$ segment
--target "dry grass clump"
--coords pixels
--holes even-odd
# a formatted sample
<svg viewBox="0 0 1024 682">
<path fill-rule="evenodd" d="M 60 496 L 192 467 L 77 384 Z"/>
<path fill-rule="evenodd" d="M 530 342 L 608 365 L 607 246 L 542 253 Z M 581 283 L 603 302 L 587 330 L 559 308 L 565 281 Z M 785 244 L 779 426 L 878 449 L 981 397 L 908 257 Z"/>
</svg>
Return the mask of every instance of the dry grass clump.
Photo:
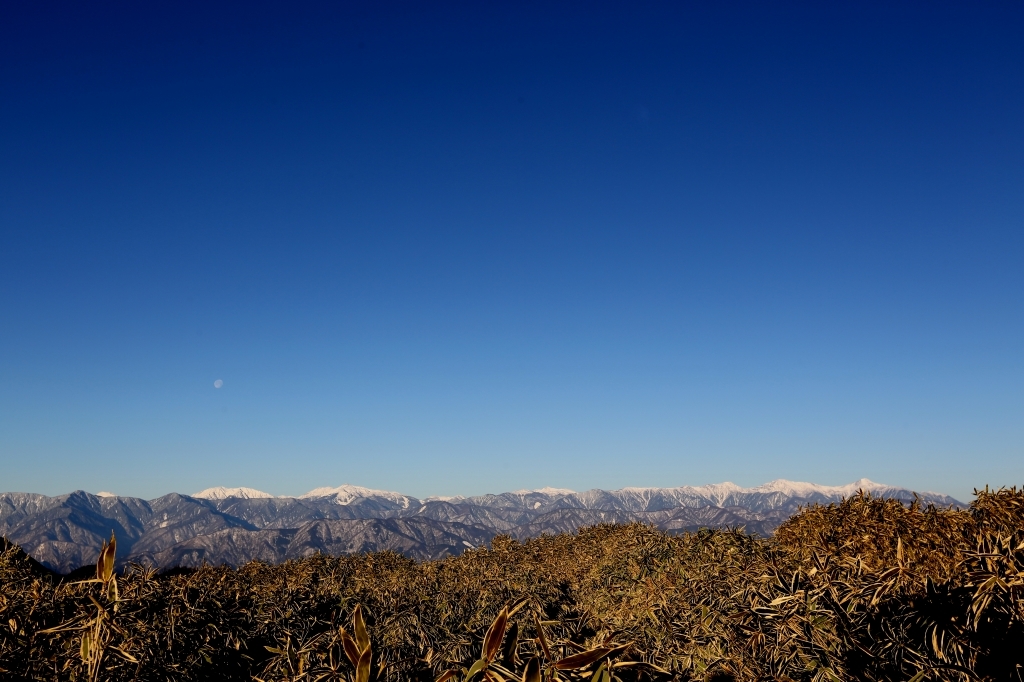
<svg viewBox="0 0 1024 682">
<path fill-rule="evenodd" d="M 13 545 L 0 551 L 0 675 L 9 680 L 328 680 L 379 681 L 614 680 L 1021 680 L 1024 661 L 1024 490 L 984 490 L 968 511 L 902 504 L 861 495 L 838 504 L 806 508 L 766 541 L 737 531 L 705 531 L 673 537 L 641 524 L 596 526 L 573 534 L 517 542 L 506 537 L 456 558 L 420 563 L 389 553 L 344 557 L 317 556 L 276 566 L 252 563 L 238 569 L 210 567 L 161 575 L 134 565 L 118 576 L 103 555 L 94 580 L 76 581 L 49 576 Z"/>
</svg>

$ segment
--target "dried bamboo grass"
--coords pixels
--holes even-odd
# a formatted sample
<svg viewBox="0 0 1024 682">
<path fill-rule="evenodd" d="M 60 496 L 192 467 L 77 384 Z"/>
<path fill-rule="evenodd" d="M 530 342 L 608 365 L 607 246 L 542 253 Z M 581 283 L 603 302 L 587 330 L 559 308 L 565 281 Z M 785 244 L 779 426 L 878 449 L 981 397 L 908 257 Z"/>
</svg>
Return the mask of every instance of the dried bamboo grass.
<svg viewBox="0 0 1024 682">
<path fill-rule="evenodd" d="M 1024 491 L 985 489 L 969 510 L 961 511 L 858 496 L 838 504 L 806 508 L 766 541 L 737 531 L 708 531 L 672 537 L 640 524 L 592 527 L 573 534 L 517 542 L 505 537 L 453 559 L 420 563 L 389 553 L 342 557 L 317 556 L 276 566 L 254 563 L 239 568 L 209 567 L 161 576 L 136 565 L 115 576 L 112 549 L 103 551 L 94 581 L 72 582 L 46 575 L 13 545 L 0 552 L 0 677 L 12 680 L 344 680 L 349 681 L 586 680 L 596 682 L 663 678 L 705 680 L 1019 680 L 1024 659 Z"/>
</svg>

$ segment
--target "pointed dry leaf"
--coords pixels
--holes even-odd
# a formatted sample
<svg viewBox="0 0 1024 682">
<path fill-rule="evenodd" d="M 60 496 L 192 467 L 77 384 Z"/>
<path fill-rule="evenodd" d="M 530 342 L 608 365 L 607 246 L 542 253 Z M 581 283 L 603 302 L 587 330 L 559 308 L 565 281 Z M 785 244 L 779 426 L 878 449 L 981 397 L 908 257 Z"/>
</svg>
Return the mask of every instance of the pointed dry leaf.
<svg viewBox="0 0 1024 682">
<path fill-rule="evenodd" d="M 488 662 L 492 661 L 500 649 L 501 644 L 505 633 L 508 620 L 508 608 L 504 607 L 498 614 L 492 623 L 485 635 L 482 650 L 482 658 Z"/>
<path fill-rule="evenodd" d="M 360 655 L 370 648 L 370 639 L 365 624 L 362 612 L 361 605 L 357 605 L 353 614 L 353 627 L 356 641 Z"/>
<path fill-rule="evenodd" d="M 540 660 L 535 657 L 530 659 L 523 673 L 522 682 L 541 682 L 541 669 Z"/>
<path fill-rule="evenodd" d="M 361 653 L 360 658 L 356 667 L 356 675 L 355 682 L 369 682 L 371 669 L 371 662 L 372 654 L 368 645 L 367 648 Z"/>
<path fill-rule="evenodd" d="M 541 621 L 535 615 L 535 626 L 538 638 L 546 660 L 551 661 L 553 659 Z"/>
<path fill-rule="evenodd" d="M 588 666 L 606 656 L 613 650 L 606 646 L 593 649 L 568 656 L 555 662 L 554 667 L 560 670 L 569 670 L 582 668 Z"/>
<path fill-rule="evenodd" d="M 360 656 L 360 652 L 355 641 L 343 628 L 339 628 L 344 651 L 351 664 L 354 668 L 358 666 Z"/>
</svg>

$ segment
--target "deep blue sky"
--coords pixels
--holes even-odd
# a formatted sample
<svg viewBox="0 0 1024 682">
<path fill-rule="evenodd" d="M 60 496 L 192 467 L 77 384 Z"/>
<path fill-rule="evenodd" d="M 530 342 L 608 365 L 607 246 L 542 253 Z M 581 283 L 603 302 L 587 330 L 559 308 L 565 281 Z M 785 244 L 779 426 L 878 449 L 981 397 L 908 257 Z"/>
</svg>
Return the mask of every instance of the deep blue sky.
<svg viewBox="0 0 1024 682">
<path fill-rule="evenodd" d="M 748 486 L 779 477 L 836 484 L 862 477 L 968 498 L 974 486 L 1024 483 L 1024 7 L 1019 3 L 437 3 L 84 3 L 10 2 L 0 15 L 0 489 L 60 493 L 79 488 L 150 497 L 218 485 L 246 485 L 285 495 L 347 482 L 426 496 L 554 485 L 574 488 L 696 484 L 729 480 Z"/>
</svg>

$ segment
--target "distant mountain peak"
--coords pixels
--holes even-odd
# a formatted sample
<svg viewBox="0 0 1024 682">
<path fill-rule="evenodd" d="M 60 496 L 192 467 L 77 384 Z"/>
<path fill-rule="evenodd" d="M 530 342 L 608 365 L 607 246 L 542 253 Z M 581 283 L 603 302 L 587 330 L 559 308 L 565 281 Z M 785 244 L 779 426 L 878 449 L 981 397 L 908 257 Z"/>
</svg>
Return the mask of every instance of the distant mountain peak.
<svg viewBox="0 0 1024 682">
<path fill-rule="evenodd" d="M 336 504 L 345 505 L 359 499 L 382 499 L 406 507 L 416 500 L 400 493 L 389 491 L 378 490 L 346 484 L 336 487 L 318 487 L 298 497 L 302 499 L 332 498 Z"/>
<path fill-rule="evenodd" d="M 254 499 L 261 498 L 274 498 L 274 495 L 258 490 L 246 487 L 235 487 L 231 488 L 220 486 L 206 489 L 194 494 L 190 497 L 202 499 L 219 500 L 230 498 Z"/>
<path fill-rule="evenodd" d="M 543 488 L 535 489 L 524 489 L 513 491 L 513 494 L 524 495 L 537 493 L 550 496 L 567 495 L 575 494 L 576 491 L 569 489 L 552 487 L 548 486 Z"/>
<path fill-rule="evenodd" d="M 965 507 L 951 497 L 876 483 L 865 478 L 837 487 L 779 479 L 747 489 L 730 482 L 693 486 L 627 488 L 578 492 L 550 487 L 474 497 L 414 498 L 403 494 L 351 485 L 317 488 L 300 497 L 279 498 L 255 489 L 214 487 L 187 497 L 174 492 L 150 501 L 106 493 L 101 497 L 81 491 L 55 497 L 26 493 L 0 493 L 0 535 L 32 550 L 32 557 L 54 570 L 69 571 L 92 562 L 112 527 L 118 526 L 118 545 L 127 560 L 160 567 L 228 562 L 235 566 L 253 559 L 275 562 L 319 552 L 337 554 L 390 549 L 420 559 L 438 558 L 483 545 L 500 533 L 520 539 L 573 531 L 592 524 L 642 522 L 673 534 L 707 528 L 744 528 L 750 533 L 768 535 L 803 506 L 835 503 L 860 491 L 908 503 L 915 499 L 936 505 Z"/>
<path fill-rule="evenodd" d="M 829 486 L 804 482 L 796 482 L 783 479 L 778 479 L 749 489 L 750 492 L 779 492 L 790 496 L 805 497 L 815 494 L 834 495 L 848 495 L 855 494 L 859 489 L 867 492 L 885 490 L 890 490 L 892 486 L 876 483 L 866 478 L 862 478 L 851 483 L 839 486 Z"/>
</svg>

